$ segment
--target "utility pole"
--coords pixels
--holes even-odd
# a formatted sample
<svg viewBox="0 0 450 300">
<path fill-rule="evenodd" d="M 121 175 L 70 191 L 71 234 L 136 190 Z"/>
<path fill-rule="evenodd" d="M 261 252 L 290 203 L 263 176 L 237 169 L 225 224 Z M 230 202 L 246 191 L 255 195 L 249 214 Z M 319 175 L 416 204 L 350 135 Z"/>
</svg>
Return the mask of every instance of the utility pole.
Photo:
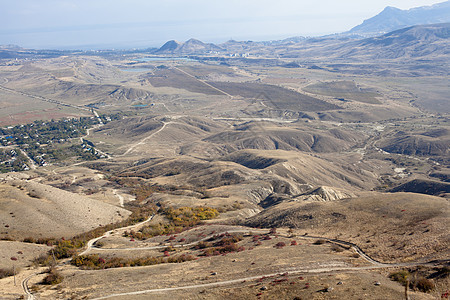
<svg viewBox="0 0 450 300">
<path fill-rule="evenodd" d="M 56 261 L 56 260 L 53 249 L 52 247 L 51 251 L 54 262 L 54 264 L 55 266 L 57 262 Z"/>
<path fill-rule="evenodd" d="M 16 276 L 15 265 L 16 263 L 14 262 L 18 260 L 18 258 L 14 257 L 9 258 L 13 261 L 14 261 L 13 264 L 13 272 L 14 282 L 14 286 L 16 286 L 16 278 L 15 274 Z"/>
<path fill-rule="evenodd" d="M 408 287 L 410 282 L 408 277 L 406 280 L 405 289 L 405 300 L 409 300 L 410 299 L 408 295 Z"/>
</svg>

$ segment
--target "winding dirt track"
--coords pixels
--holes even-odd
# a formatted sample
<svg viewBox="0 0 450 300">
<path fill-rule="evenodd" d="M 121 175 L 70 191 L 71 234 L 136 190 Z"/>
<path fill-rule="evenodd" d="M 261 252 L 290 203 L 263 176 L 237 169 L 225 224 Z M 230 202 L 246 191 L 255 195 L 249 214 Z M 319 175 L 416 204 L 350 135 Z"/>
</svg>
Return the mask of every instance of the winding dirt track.
<svg viewBox="0 0 450 300">
<path fill-rule="evenodd" d="M 163 126 L 159 129 L 148 136 L 140 141 L 130 146 L 125 153 L 124 153 L 118 156 L 121 157 L 125 156 L 134 150 L 137 146 L 144 145 L 146 141 L 163 130 L 164 130 L 167 125 L 173 123 L 175 123 L 171 121 L 169 122 L 163 122 Z"/>
<path fill-rule="evenodd" d="M 115 196 L 119 198 L 119 203 L 120 207 L 124 207 L 124 197 L 122 195 L 118 194 L 116 189 L 113 189 L 112 192 Z"/>
<path fill-rule="evenodd" d="M 28 283 L 29 279 L 38 274 L 39 273 L 33 273 L 24 279 L 21 283 L 22 288 L 24 291 L 27 297 L 27 300 L 34 300 L 35 298 L 33 294 L 30 291 L 28 287 Z"/>
<path fill-rule="evenodd" d="M 129 251 L 150 250 L 154 250 L 163 249 L 167 248 L 167 245 L 164 245 L 160 246 L 143 247 L 127 248 L 97 248 L 93 246 L 89 250 L 95 249 L 97 251 L 107 252 L 108 251 Z M 211 235 L 210 235 L 203 238 L 194 242 L 186 244 L 174 245 L 171 247 L 176 248 L 191 247 L 196 245 L 203 241 L 209 240 L 210 239 L 222 233 L 216 233 Z M 226 233 L 243 233 L 243 234 L 251 232 L 256 233 L 256 232 L 261 233 L 263 232 L 260 230 L 234 230 L 232 231 L 226 231 Z"/>
<path fill-rule="evenodd" d="M 315 274 L 335 272 L 350 272 L 364 270 L 370 270 L 374 269 L 383 268 L 382 266 L 369 266 L 367 267 L 341 267 L 331 268 L 329 267 L 325 268 L 305 269 L 300 269 L 292 271 L 286 272 L 281 272 L 248 277 L 224 281 L 203 284 L 186 286 L 168 288 L 154 289 L 145 290 L 123 293 L 113 294 L 92 299 L 92 300 L 109 299 L 109 298 L 136 295 L 167 292 L 179 290 L 185 290 L 201 288 L 215 287 L 241 283 L 245 281 L 257 280 L 263 277 L 270 277 L 279 276 L 283 275 L 287 273 L 290 275 L 303 274 Z"/>
<path fill-rule="evenodd" d="M 153 215 L 144 221 L 136 224 L 116 229 L 108 231 L 103 235 L 99 237 L 89 240 L 84 251 L 79 254 L 80 255 L 84 255 L 88 253 L 92 248 L 95 242 L 101 239 L 109 236 L 113 233 L 122 230 L 126 230 L 135 228 L 145 224 L 151 221 L 155 215 Z M 28 281 L 33 277 L 39 274 L 40 273 L 33 273 L 27 277 L 21 282 L 22 288 L 28 300 L 34 300 L 35 298 L 33 294 L 31 292 L 28 287 Z M 70 259 L 65 259 L 61 261 L 60 261 L 58 265 L 61 266 L 61 265 L 65 265 L 69 263 Z"/>
<path fill-rule="evenodd" d="M 107 232 L 101 236 L 90 240 L 88 242 L 85 250 L 78 255 L 85 255 L 92 250 L 93 245 L 99 240 L 103 238 L 108 237 L 114 233 L 118 231 L 121 231 L 136 228 L 147 223 L 151 221 L 155 215 L 154 214 L 146 220 L 142 222 L 132 225 L 125 227 L 120 228 L 111 230 Z"/>
<path fill-rule="evenodd" d="M 272 277 L 287 273 L 292 275 L 299 274 L 317 274 L 335 272 L 341 272 L 341 273 L 384 268 L 389 267 L 436 266 L 435 262 L 386 263 L 383 263 L 376 260 L 367 255 L 360 247 L 353 243 L 341 240 L 315 236 L 299 236 L 296 238 L 307 239 L 320 239 L 332 243 L 348 246 L 360 255 L 363 259 L 372 264 L 372 266 L 358 267 L 327 267 L 290 270 L 287 272 L 282 272 L 266 274 L 261 274 L 257 276 L 244 277 L 238 279 L 228 280 L 202 284 L 156 289 L 151 289 L 106 295 L 93 300 L 107 299 L 117 297 L 166 292 L 181 290 L 186 290 L 200 288 L 215 287 L 229 285 L 258 279 L 262 277 Z M 137 248 L 107 249 L 94 247 L 95 242 L 101 239 L 109 236 L 120 231 L 136 228 L 149 222 L 153 219 L 154 215 L 143 222 L 125 227 L 112 230 L 99 237 L 92 239 L 88 242 L 85 250 L 78 255 L 85 255 L 93 249 L 97 251 L 132 251 L 143 250 L 160 249 L 168 246 L 158 246 Z M 34 300 L 35 298 L 28 288 L 28 280 L 39 273 L 33 273 L 22 281 L 22 287 L 26 295 L 28 300 Z M 176 247 L 190 247 L 221 233 L 208 236 L 192 243 L 173 246 Z M 232 231 L 225 231 L 229 233 L 247 233 L 251 231 L 248 230 L 236 230 Z M 251 232 L 267 233 L 267 230 L 253 230 Z M 69 260 L 63 260 L 59 265 L 67 264 Z"/>
</svg>

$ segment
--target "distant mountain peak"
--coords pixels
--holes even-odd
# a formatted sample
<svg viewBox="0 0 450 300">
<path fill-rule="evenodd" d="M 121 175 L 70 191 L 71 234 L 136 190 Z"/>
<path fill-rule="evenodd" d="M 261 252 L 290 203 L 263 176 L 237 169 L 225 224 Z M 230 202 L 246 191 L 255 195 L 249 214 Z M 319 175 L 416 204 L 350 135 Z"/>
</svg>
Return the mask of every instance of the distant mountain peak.
<svg viewBox="0 0 450 300">
<path fill-rule="evenodd" d="M 402 10 L 396 7 L 388 6 L 381 12 L 377 15 L 371 18 L 366 20 L 361 24 L 351 29 L 348 33 L 357 34 L 364 36 L 374 36 L 411 26 L 440 23 L 446 23 L 450 22 L 450 0 L 430 6 L 426 6 L 418 7 L 407 10 Z"/>
<path fill-rule="evenodd" d="M 398 11 L 402 11 L 401 9 L 391 6 L 387 6 L 383 11 L 383 12 Z"/>
<path fill-rule="evenodd" d="M 204 44 L 203 42 L 199 40 L 194 38 L 191 38 L 184 43 L 186 44 L 193 43 L 200 44 Z"/>
<path fill-rule="evenodd" d="M 174 40 L 169 41 L 165 43 L 162 47 L 158 49 L 155 53 L 160 54 L 196 54 L 207 53 L 213 51 L 218 51 L 223 50 L 215 44 L 209 43 L 205 43 L 197 39 L 192 38 L 183 43 L 180 43 Z"/>
<path fill-rule="evenodd" d="M 180 45 L 180 43 L 175 40 L 171 40 L 167 42 L 162 46 L 162 47 L 157 50 L 158 54 L 160 52 L 172 52 L 176 50 Z"/>
</svg>

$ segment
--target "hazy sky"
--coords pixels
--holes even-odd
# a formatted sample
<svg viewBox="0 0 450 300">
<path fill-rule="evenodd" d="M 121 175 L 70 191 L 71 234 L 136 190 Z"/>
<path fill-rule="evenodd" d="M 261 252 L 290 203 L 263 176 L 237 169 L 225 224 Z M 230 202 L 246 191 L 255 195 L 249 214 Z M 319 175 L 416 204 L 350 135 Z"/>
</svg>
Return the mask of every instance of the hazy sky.
<svg viewBox="0 0 450 300">
<path fill-rule="evenodd" d="M 14 44 L 31 48 L 124 48 L 160 46 L 166 41 L 172 39 L 183 41 L 192 37 L 209 42 L 223 42 L 232 38 L 238 40 L 259 40 L 280 39 L 295 36 L 312 36 L 346 31 L 380 12 L 388 5 L 404 9 L 444 2 L 444 0 L 271 0 L 123 0 L 0 0 L 0 44 Z"/>
</svg>

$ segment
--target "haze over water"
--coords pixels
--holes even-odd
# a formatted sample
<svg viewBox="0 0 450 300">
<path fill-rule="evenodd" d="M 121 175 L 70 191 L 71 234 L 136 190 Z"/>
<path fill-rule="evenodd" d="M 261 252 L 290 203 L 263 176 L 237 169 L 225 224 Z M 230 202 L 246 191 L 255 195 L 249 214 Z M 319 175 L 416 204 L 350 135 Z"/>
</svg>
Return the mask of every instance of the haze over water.
<svg viewBox="0 0 450 300">
<path fill-rule="evenodd" d="M 291 0 L 269 1 L 246 0 L 214 1 L 199 0 L 189 1 L 179 0 L 159 1 L 149 0 L 112 1 L 102 0 L 93 1 L 83 0 L 49 0 L 35 1 L 31 0 L 9 1 L 1 0 L 0 21 L 0 44 L 16 44 L 28 48 L 91 49 L 149 47 L 159 47 L 167 40 L 174 39 L 183 41 L 193 37 L 208 42 L 223 42 L 230 39 L 243 40 L 260 40 L 281 39 L 294 36 L 314 36 L 346 31 L 381 11 L 387 6 L 393 6 L 403 9 L 439 3 L 443 0 L 391 0 L 373 1 L 341 0 L 297 1 Z"/>
</svg>

